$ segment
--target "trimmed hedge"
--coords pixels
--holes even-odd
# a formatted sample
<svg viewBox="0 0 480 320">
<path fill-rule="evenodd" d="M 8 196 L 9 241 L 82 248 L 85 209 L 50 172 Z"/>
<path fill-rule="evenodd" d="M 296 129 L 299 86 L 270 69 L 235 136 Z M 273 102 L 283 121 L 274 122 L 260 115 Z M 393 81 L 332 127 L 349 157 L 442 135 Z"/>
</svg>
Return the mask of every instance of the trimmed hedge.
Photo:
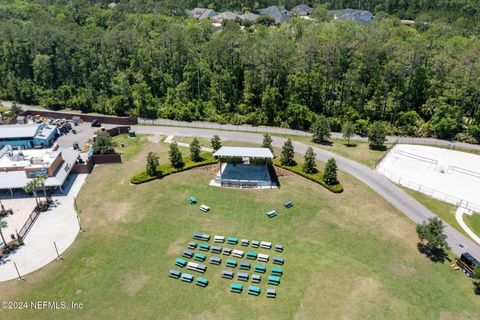
<svg viewBox="0 0 480 320">
<path fill-rule="evenodd" d="M 173 168 L 170 163 L 166 164 L 159 165 L 157 169 L 158 175 L 154 176 L 151 176 L 147 174 L 146 170 L 142 171 L 131 178 L 130 181 L 133 184 L 139 184 L 162 178 L 166 176 L 171 174 L 188 170 L 197 167 L 213 164 L 219 162 L 209 153 L 205 152 L 200 155 L 203 160 L 198 162 L 194 162 L 189 158 L 184 158 L 185 165 L 181 168 Z"/>
<path fill-rule="evenodd" d="M 274 160 L 274 165 L 285 169 L 289 171 L 297 174 L 305 178 L 317 183 L 321 185 L 330 191 L 334 193 L 340 193 L 344 191 L 343 186 L 339 183 L 335 185 L 331 186 L 326 183 L 323 179 L 323 173 L 319 172 L 312 174 L 305 173 L 303 170 L 303 164 L 299 163 L 293 166 L 285 166 L 281 164 L 279 160 Z"/>
</svg>

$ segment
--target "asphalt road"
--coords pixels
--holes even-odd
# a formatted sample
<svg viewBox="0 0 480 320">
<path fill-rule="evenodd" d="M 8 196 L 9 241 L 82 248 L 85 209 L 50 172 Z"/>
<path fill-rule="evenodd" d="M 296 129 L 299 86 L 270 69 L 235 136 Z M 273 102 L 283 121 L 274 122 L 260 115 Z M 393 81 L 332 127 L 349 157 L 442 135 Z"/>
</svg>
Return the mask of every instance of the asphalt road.
<svg viewBox="0 0 480 320">
<path fill-rule="evenodd" d="M 331 158 L 335 158 L 340 169 L 350 174 L 365 183 L 416 223 L 419 223 L 436 215 L 434 214 L 397 186 L 375 171 L 365 166 L 343 157 L 321 149 L 315 148 L 314 149 L 318 159 L 324 162 Z M 241 141 L 246 142 L 261 143 L 263 135 L 256 133 L 207 129 L 201 129 L 186 127 L 160 126 L 136 125 L 131 128 L 138 133 L 147 134 L 158 134 L 202 137 L 209 138 L 215 134 L 219 135 L 224 140 Z M 480 246 L 447 224 L 445 231 L 447 236 L 447 240 L 453 252 L 458 255 L 464 252 L 469 252 L 475 257 L 480 258 Z M 442 146 L 454 148 L 463 148 L 476 150 L 480 150 L 480 145 L 475 145 L 458 142 L 453 142 L 428 138 L 405 138 L 389 137 L 388 142 L 412 143 Z M 304 153 L 308 146 L 300 142 L 292 141 L 297 152 Z M 273 145 L 277 147 L 281 147 L 286 139 L 277 137 L 273 137 Z M 332 133 L 332 137 L 337 138 L 341 138 L 340 133 Z M 25 109 L 35 109 L 37 108 L 25 105 L 20 105 Z M 286 133 L 297 134 L 295 130 L 286 129 Z M 352 140 L 364 140 L 367 138 L 356 136 Z M 12 105 L 9 102 L 1 101 L 6 106 Z M 235 126 L 231 126 L 231 130 L 235 130 Z"/>
<path fill-rule="evenodd" d="M 400 188 L 375 171 L 368 167 L 346 158 L 318 148 L 313 148 L 317 155 L 317 159 L 324 162 L 331 158 L 335 158 L 337 164 L 340 169 L 352 175 L 366 184 L 397 208 L 417 224 L 435 215 Z M 139 126 L 132 126 L 132 130 L 142 134 L 162 134 L 167 135 L 190 136 L 209 138 L 216 134 L 220 136 L 222 140 L 240 141 L 244 142 L 261 143 L 263 138 L 261 134 L 238 132 L 232 132 L 221 130 L 198 129 L 192 128 L 182 128 L 166 126 L 150 126 L 143 125 Z M 464 252 L 469 252 L 476 257 L 480 257 L 480 246 L 447 224 L 445 231 L 447 236 L 447 240 L 453 252 L 458 255 Z M 293 141 L 296 152 L 304 153 L 309 146 L 299 142 Z M 286 140 L 278 137 L 273 137 L 273 145 L 280 148 Z"/>
</svg>

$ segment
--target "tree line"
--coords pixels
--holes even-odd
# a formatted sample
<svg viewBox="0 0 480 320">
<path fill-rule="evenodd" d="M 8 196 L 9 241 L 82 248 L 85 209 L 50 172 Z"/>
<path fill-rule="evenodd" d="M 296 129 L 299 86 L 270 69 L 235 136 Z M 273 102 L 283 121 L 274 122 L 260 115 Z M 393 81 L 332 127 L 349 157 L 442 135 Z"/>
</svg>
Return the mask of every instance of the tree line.
<svg viewBox="0 0 480 320">
<path fill-rule="evenodd" d="M 382 121 L 391 133 L 480 141 L 480 117 L 478 110 L 480 99 L 480 42 L 474 30 L 454 23 L 448 24 L 438 20 L 411 26 L 402 24 L 398 18 L 379 15 L 375 22 L 362 26 L 351 23 L 314 22 L 293 18 L 277 26 L 268 27 L 261 25 L 242 27 L 236 23 L 227 23 L 219 32 L 209 22 L 154 13 L 142 13 L 98 7 L 82 1 L 52 4 L 15 2 L 0 5 L 0 99 L 9 99 L 27 103 L 38 103 L 55 110 L 64 108 L 122 116 L 159 117 L 180 120 L 208 120 L 222 123 L 272 125 L 308 130 L 321 114 L 327 117 L 332 131 L 340 131 L 345 122 L 353 123 L 355 133 L 366 134 L 373 122 Z"/>
</svg>

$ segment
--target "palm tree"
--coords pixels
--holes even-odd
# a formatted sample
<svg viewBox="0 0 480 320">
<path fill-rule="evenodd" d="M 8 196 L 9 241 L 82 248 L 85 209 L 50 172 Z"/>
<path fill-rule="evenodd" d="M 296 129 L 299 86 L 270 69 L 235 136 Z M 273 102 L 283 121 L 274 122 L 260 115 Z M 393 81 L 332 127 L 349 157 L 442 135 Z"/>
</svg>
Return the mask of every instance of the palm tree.
<svg viewBox="0 0 480 320">
<path fill-rule="evenodd" d="M 33 179 L 24 186 L 26 187 L 23 188 L 25 192 L 29 194 L 31 193 L 34 195 L 37 207 L 38 209 L 39 205 L 39 201 L 37 196 L 37 192 L 40 187 L 39 182 L 37 179 Z"/>
<path fill-rule="evenodd" d="M 0 236 L 3 242 L 5 248 L 9 247 L 8 246 L 3 234 L 2 229 L 7 227 L 7 222 L 1 219 L 0 220 Z"/>
<path fill-rule="evenodd" d="M 38 181 L 39 190 L 40 188 L 44 191 L 43 192 L 46 199 L 47 197 L 45 182 L 46 178 L 47 180 L 47 175 L 43 174 L 43 175 L 38 176 L 33 179 Z"/>
</svg>

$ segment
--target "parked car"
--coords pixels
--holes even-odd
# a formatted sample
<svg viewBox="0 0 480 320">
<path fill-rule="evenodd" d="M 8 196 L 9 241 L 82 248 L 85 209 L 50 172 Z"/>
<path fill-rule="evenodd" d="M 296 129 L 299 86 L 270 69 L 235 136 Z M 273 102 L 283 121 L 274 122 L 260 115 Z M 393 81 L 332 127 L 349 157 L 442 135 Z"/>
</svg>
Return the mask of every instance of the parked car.
<svg viewBox="0 0 480 320">
<path fill-rule="evenodd" d="M 101 127 L 101 124 L 99 120 L 98 119 L 94 119 L 91 124 L 92 127 Z"/>
</svg>

